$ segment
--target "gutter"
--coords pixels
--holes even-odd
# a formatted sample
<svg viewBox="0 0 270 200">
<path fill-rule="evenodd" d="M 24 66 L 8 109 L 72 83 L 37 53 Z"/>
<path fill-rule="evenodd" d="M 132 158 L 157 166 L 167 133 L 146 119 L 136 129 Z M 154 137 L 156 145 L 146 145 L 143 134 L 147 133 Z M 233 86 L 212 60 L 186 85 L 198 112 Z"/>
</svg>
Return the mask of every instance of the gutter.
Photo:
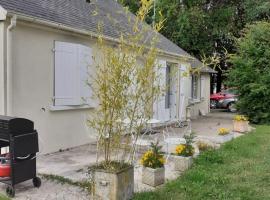
<svg viewBox="0 0 270 200">
<path fill-rule="evenodd" d="M 9 12 L 8 15 L 9 16 L 11 17 L 15 15 L 18 17 L 16 18 L 25 21 L 34 23 L 51 27 L 61 30 L 68 31 L 74 33 L 76 33 L 89 36 L 96 38 L 98 38 L 100 35 L 91 31 L 78 29 L 67 26 L 60 23 L 57 23 L 46 20 L 38 19 L 38 18 L 22 14 L 20 14 L 13 12 Z M 173 53 L 167 51 L 159 50 L 158 52 L 163 55 L 165 55 L 178 59 L 180 58 L 186 60 L 193 60 L 195 59 L 191 56 L 186 56 Z M 103 36 L 103 38 L 107 41 L 118 43 L 120 42 L 120 40 L 107 36 Z"/>
<path fill-rule="evenodd" d="M 10 115 L 10 117 L 13 113 L 12 114 L 13 100 L 13 73 L 12 75 L 13 70 L 12 61 L 12 30 L 14 30 L 16 26 L 17 22 L 17 16 L 15 15 L 13 16 L 12 16 L 10 24 L 7 29 L 7 70 L 6 68 L 7 76 L 7 102 L 6 115 Z"/>
</svg>

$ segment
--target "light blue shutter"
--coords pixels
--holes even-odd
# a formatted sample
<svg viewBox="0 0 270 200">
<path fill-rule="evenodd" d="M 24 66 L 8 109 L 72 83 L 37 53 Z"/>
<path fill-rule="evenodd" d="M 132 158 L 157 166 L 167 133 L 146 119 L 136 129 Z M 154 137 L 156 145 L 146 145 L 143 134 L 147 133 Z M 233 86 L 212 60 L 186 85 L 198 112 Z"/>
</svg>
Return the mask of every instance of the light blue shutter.
<svg viewBox="0 0 270 200">
<path fill-rule="evenodd" d="M 89 105 L 94 106 L 94 101 L 92 98 L 92 87 L 88 84 L 90 84 L 93 66 L 92 51 L 92 49 L 86 46 L 80 45 L 79 46 L 79 51 L 80 57 L 79 61 L 80 65 L 80 90 L 81 104 Z"/>
<path fill-rule="evenodd" d="M 79 61 L 78 52 L 78 46 L 75 44 L 55 41 L 55 98 L 54 96 L 55 101 L 55 106 L 62 106 L 81 105 L 80 101 L 79 80 L 79 70 L 78 59 Z"/>
<path fill-rule="evenodd" d="M 155 118 L 162 121 L 168 121 L 170 118 L 170 109 L 166 109 L 165 106 L 165 99 L 166 91 L 165 93 L 166 85 L 166 61 L 164 60 L 160 60 L 161 61 L 158 61 L 159 68 L 158 66 L 159 85 L 163 91 L 162 94 L 160 94 L 157 100 L 154 104 L 153 108 L 154 114 L 154 118 Z"/>
</svg>

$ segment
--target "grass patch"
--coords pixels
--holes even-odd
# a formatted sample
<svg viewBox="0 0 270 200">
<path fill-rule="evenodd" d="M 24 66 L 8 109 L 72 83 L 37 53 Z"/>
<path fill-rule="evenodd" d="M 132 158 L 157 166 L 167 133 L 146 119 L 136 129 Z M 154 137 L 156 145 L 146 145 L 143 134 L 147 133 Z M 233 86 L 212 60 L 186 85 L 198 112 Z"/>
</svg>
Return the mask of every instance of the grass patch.
<svg viewBox="0 0 270 200">
<path fill-rule="evenodd" d="M 62 184 L 66 184 L 79 187 L 85 190 L 90 194 L 91 192 L 92 187 L 92 183 L 89 181 L 74 181 L 72 180 L 61 176 L 49 174 L 40 174 L 41 177 L 47 180 L 57 181 L 55 182 Z"/>
<path fill-rule="evenodd" d="M 0 200 L 9 200 L 11 199 L 2 194 L 0 194 Z"/>
<path fill-rule="evenodd" d="M 195 161 L 193 167 L 176 180 L 168 183 L 163 187 L 153 192 L 140 193 L 136 194 L 134 200 L 175 200 L 173 199 L 182 200 L 270 200 L 270 126 L 257 126 L 257 130 L 250 134 L 227 143 L 218 150 L 207 151 L 201 154 Z"/>
</svg>

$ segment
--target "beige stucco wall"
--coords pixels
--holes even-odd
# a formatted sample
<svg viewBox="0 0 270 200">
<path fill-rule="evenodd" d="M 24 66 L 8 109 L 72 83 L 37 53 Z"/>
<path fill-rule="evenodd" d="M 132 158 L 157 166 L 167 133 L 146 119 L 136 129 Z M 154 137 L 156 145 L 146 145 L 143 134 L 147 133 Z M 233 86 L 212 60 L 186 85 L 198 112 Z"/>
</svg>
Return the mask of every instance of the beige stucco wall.
<svg viewBox="0 0 270 200">
<path fill-rule="evenodd" d="M 200 102 L 196 103 L 194 103 L 191 107 L 191 117 L 193 118 L 197 118 L 200 114 L 200 110 L 204 112 L 206 114 L 210 112 L 210 74 L 204 73 L 200 75 L 201 77 L 199 78 L 203 78 L 205 88 L 204 86 L 204 89 L 203 94 L 200 99 Z"/>
<path fill-rule="evenodd" d="M 99 55 L 95 45 L 95 40 L 88 37 L 53 29 L 30 24 L 19 23 L 13 31 L 12 53 L 13 65 L 13 88 L 12 95 L 13 99 L 12 106 L 13 115 L 28 118 L 35 122 L 35 128 L 39 131 L 41 153 L 48 153 L 88 143 L 94 141 L 95 137 L 94 131 L 87 127 L 86 122 L 88 116 L 92 113 L 93 109 L 80 109 L 57 111 L 51 111 L 50 107 L 53 105 L 54 87 L 54 41 L 77 43 L 92 47 L 95 55 Z M 164 56 L 158 58 L 168 62 L 175 63 L 179 65 L 183 64 L 188 65 L 186 61 Z M 207 110 L 208 103 L 203 102 L 195 106 Z M 185 91 L 190 92 L 191 85 L 185 85 Z M 185 116 L 185 112 L 182 114 Z"/>
<path fill-rule="evenodd" d="M 49 30 L 26 26 L 19 23 L 13 31 L 13 106 L 13 115 L 28 118 L 35 122 L 35 128 L 39 131 L 41 153 L 46 153 L 68 148 L 88 143 L 95 137 L 93 131 L 89 130 L 86 124 L 87 116 L 91 113 L 91 109 L 56 111 L 51 111 L 49 107 L 53 105 L 54 87 L 54 54 L 53 50 L 54 46 L 54 40 L 66 42 L 79 43 L 90 47 L 94 45 L 94 43 L 89 37 L 80 37 L 58 31 Z"/>
<path fill-rule="evenodd" d="M 5 30 L 5 25 L 3 21 L 0 21 L 0 115 L 4 115 L 4 109 L 5 105 L 4 101 L 5 95 L 5 79 L 4 75 L 5 73 L 5 67 L 4 69 L 5 63 L 5 53 L 4 48 L 5 42 L 4 44 L 5 38 L 4 40 Z"/>
</svg>

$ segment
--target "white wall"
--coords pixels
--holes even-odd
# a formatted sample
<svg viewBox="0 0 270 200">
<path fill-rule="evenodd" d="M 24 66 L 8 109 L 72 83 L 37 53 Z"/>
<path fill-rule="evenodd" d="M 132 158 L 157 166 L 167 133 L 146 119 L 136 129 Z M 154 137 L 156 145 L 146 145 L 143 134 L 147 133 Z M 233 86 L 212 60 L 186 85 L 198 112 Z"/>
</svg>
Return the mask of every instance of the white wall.
<svg viewBox="0 0 270 200">
<path fill-rule="evenodd" d="M 95 137 L 95 132 L 86 126 L 86 121 L 88 117 L 92 113 L 93 109 L 83 109 L 59 111 L 51 111 L 49 107 L 53 105 L 54 87 L 54 40 L 59 41 L 77 43 L 91 47 L 95 47 L 95 41 L 89 37 L 84 37 L 57 30 L 36 26 L 19 23 L 13 31 L 13 75 L 13 115 L 28 118 L 35 122 L 35 126 L 39 133 L 40 139 L 41 153 L 47 153 L 57 151 L 63 149 L 93 142 Z M 189 76 L 184 87 L 185 96 L 189 98 L 191 91 L 191 84 Z M 184 61 L 178 60 L 162 56 L 159 59 L 178 64 L 184 63 L 185 65 L 189 65 Z M 94 55 L 98 55 L 98 50 L 94 48 Z M 207 103 L 200 103 L 199 106 L 205 107 Z M 183 114 L 185 117 L 185 108 Z"/>
<path fill-rule="evenodd" d="M 5 72 L 4 68 L 5 64 L 5 60 L 4 45 L 4 36 L 5 26 L 4 22 L 0 21 L 0 115 L 4 115 L 4 111 L 5 103 L 4 98 L 5 100 L 5 80 L 4 76 Z"/>
<path fill-rule="evenodd" d="M 39 131 L 40 141 L 41 153 L 45 153 L 57 151 L 59 150 L 84 144 L 91 142 L 95 136 L 93 131 L 88 129 L 86 125 L 87 116 L 91 113 L 92 109 L 59 111 L 50 111 L 50 106 L 53 106 L 54 86 L 54 54 L 53 49 L 55 40 L 67 42 L 78 43 L 91 47 L 95 43 L 89 38 L 85 38 L 64 34 L 59 31 L 52 31 L 43 29 L 39 29 L 18 24 L 18 26 L 14 29 L 13 42 L 13 115 L 28 118 L 35 122 L 35 128 Z"/>
<path fill-rule="evenodd" d="M 204 85 L 204 89 L 203 94 L 204 92 L 204 97 L 200 99 L 200 102 L 194 104 L 191 108 L 191 117 L 193 118 L 197 118 L 200 114 L 200 110 L 204 111 L 205 113 L 206 114 L 210 112 L 210 74 L 206 73 L 202 73 L 200 76 L 200 78 L 202 78 L 204 82 L 203 85 Z"/>
</svg>

